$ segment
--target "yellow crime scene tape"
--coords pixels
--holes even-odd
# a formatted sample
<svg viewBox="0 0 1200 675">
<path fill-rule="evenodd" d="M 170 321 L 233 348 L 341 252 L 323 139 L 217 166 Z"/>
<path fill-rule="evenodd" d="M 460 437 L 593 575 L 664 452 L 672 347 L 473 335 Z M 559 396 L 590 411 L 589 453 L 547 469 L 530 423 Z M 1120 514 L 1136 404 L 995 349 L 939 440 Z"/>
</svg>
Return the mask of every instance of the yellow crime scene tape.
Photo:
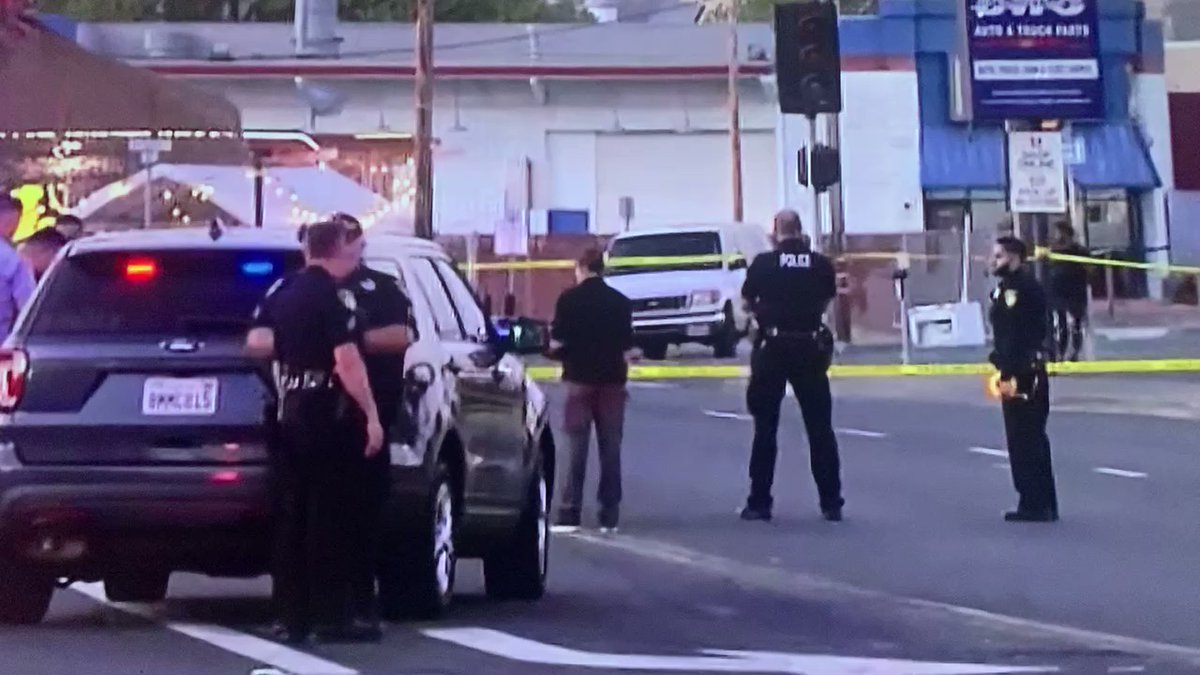
<svg viewBox="0 0 1200 675">
<path fill-rule="evenodd" d="M 996 369 L 988 363 L 959 363 L 955 364 L 929 364 L 833 365 L 828 374 L 834 378 L 861 378 L 974 376 L 995 377 Z M 1050 373 L 1060 375 L 1200 372 L 1200 359 L 1156 359 L 1152 360 L 1105 360 L 1101 361 L 1053 363 L 1048 366 Z M 630 368 L 630 380 L 747 379 L 750 374 L 750 366 L 732 365 L 668 365 L 646 366 L 637 365 Z M 561 375 L 561 369 L 555 366 L 534 366 L 527 368 L 527 374 L 536 381 L 556 381 Z"/>
<path fill-rule="evenodd" d="M 1043 248 L 1036 251 L 1037 257 L 1055 261 L 1150 271 L 1171 274 L 1200 275 L 1200 267 L 1151 263 L 1134 262 L 1055 253 Z M 610 268 L 635 267 L 672 267 L 708 264 L 719 264 L 743 260 L 743 256 L 704 255 L 697 256 L 627 257 L 610 258 L 606 263 Z M 550 260 L 513 260 L 467 264 L 468 270 L 483 271 L 561 270 L 574 269 L 575 261 L 567 259 Z M 955 254 L 922 254 L 898 252 L 847 252 L 838 257 L 842 260 L 930 260 L 959 259 Z M 981 261 L 986 257 L 976 256 L 972 258 Z"/>
</svg>

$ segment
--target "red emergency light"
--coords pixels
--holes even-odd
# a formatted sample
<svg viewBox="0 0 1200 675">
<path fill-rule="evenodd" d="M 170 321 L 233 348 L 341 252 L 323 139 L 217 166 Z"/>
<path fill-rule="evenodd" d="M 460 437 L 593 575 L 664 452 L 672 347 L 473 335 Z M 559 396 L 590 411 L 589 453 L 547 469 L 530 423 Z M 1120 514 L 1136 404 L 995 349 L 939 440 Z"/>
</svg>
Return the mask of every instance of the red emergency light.
<svg viewBox="0 0 1200 675">
<path fill-rule="evenodd" d="M 125 269 L 125 275 L 128 280 L 137 282 L 150 280 L 157 275 L 157 265 L 153 260 L 143 259 L 134 259 L 127 262 Z"/>
</svg>

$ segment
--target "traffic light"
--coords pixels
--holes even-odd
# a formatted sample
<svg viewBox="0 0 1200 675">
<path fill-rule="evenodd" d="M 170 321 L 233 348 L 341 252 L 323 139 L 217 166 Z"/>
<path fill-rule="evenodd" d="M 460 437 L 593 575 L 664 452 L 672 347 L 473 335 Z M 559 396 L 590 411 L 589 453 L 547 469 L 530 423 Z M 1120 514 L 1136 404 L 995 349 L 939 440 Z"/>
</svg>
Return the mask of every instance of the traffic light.
<svg viewBox="0 0 1200 675">
<path fill-rule="evenodd" d="M 777 83 L 781 110 L 787 114 L 801 114 L 811 117 L 821 113 L 840 113 L 842 107 L 840 50 L 838 30 L 838 14 L 835 2 L 819 0 L 775 4 L 776 62 Z"/>
<path fill-rule="evenodd" d="M 824 192 L 840 181 L 840 154 L 838 150 L 824 145 L 818 145 L 813 152 L 809 169 L 813 186 L 817 192 Z"/>
</svg>

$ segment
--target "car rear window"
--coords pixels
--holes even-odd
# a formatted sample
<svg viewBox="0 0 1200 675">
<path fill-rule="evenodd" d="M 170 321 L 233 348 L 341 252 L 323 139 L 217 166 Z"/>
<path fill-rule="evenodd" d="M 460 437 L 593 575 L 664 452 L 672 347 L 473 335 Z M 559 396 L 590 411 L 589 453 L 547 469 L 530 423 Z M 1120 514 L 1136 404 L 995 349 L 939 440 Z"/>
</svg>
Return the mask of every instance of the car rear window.
<svg viewBox="0 0 1200 675">
<path fill-rule="evenodd" d="M 237 335 L 247 330 L 253 311 L 271 284 L 283 274 L 302 265 L 300 252 L 272 250 L 214 250 L 210 251 L 147 251 L 87 253 L 70 257 L 56 267 L 30 320 L 30 336 L 130 335 Z"/>
</svg>

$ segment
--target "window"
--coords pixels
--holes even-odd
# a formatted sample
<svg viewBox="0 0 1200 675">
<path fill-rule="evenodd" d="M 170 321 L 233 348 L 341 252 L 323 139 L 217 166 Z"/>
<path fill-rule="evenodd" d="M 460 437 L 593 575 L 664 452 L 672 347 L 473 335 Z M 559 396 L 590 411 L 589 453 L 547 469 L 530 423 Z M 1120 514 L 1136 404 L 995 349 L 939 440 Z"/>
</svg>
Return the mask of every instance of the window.
<svg viewBox="0 0 1200 675">
<path fill-rule="evenodd" d="M 484 341 L 487 337 L 487 321 L 477 299 L 467 284 L 449 264 L 442 260 L 431 261 L 430 261 L 443 281 L 453 300 L 463 327 L 468 338 L 477 338 Z"/>
<path fill-rule="evenodd" d="M 99 252 L 72 256 L 61 263 L 47 281 L 48 286 L 32 320 L 31 335 L 44 336 L 133 335 L 162 337 L 184 335 L 239 337 L 248 329 L 254 309 L 272 284 L 285 273 L 302 266 L 300 253 L 271 250 L 216 250 L 199 251 L 173 250 L 167 251 Z"/>
<path fill-rule="evenodd" d="M 637 257 L 669 257 L 718 256 L 722 254 L 720 238 L 718 232 L 681 232 L 677 233 L 625 237 L 614 240 L 610 253 L 610 259 Z M 682 270 L 722 269 L 722 261 L 714 261 L 683 266 L 673 265 L 668 268 L 640 266 L 615 266 L 608 271 L 610 275 L 641 273 L 665 269 Z"/>
<path fill-rule="evenodd" d="M 428 259 L 411 259 L 410 269 L 416 285 L 423 294 L 434 323 L 434 327 L 440 338 L 447 340 L 464 340 L 462 328 L 450 298 Z"/>
</svg>

